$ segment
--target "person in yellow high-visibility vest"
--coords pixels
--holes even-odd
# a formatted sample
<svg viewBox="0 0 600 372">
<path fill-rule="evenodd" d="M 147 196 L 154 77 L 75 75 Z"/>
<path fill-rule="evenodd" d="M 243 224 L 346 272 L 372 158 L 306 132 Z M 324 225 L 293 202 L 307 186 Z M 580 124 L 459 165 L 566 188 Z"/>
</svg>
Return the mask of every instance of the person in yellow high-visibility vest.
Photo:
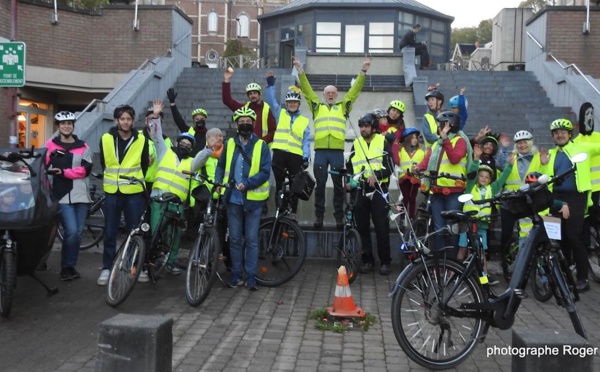
<svg viewBox="0 0 600 372">
<path fill-rule="evenodd" d="M 325 211 L 325 189 L 328 176 L 328 168 L 335 169 L 341 169 L 344 165 L 344 151 L 346 128 L 346 124 L 354 103 L 362 89 L 371 61 L 370 57 L 365 58 L 360 72 L 350 89 L 341 100 L 338 100 L 338 91 L 334 85 L 325 86 L 323 93 L 325 103 L 320 100 L 313 90 L 303 69 L 301 61 L 296 57 L 293 62 L 298 72 L 298 78 L 303 92 L 313 116 L 313 121 L 315 133 L 315 140 L 314 144 L 315 154 L 313 171 L 316 180 L 315 197 L 315 228 L 322 228 Z M 332 175 L 334 189 L 333 206 L 337 230 L 343 229 L 344 223 L 344 193 L 341 176 L 337 175 Z"/>
<path fill-rule="evenodd" d="M 246 287 L 250 290 L 258 290 L 255 277 L 258 261 L 258 234 L 261 214 L 263 206 L 269 195 L 269 180 L 271 164 L 271 156 L 270 151 L 266 143 L 253 134 L 253 129 L 256 118 L 254 111 L 246 107 L 241 107 L 233 114 L 233 120 L 237 126 L 237 135 L 227 141 L 218 160 L 215 178 L 215 182 L 229 185 L 225 193 L 224 198 L 226 204 L 229 233 L 229 241 L 232 264 L 232 274 L 227 286 L 233 288 L 243 284 L 242 275 L 242 265 L 246 274 Z"/>
<path fill-rule="evenodd" d="M 272 161 L 272 168 L 275 179 L 277 193 L 281 189 L 286 177 L 286 169 L 291 177 L 296 176 L 300 172 L 308 167 L 310 156 L 310 130 L 308 118 L 302 115 L 300 108 L 301 97 L 299 91 L 296 87 L 291 87 L 285 96 L 285 106 L 280 105 L 275 96 L 275 77 L 272 71 L 268 71 L 266 75 L 267 83 L 266 100 L 276 113 L 277 127 L 271 148 L 273 152 Z M 296 220 L 296 215 L 298 203 L 298 198 L 293 196 L 291 202 L 291 218 Z"/>
<path fill-rule="evenodd" d="M 158 118 L 149 123 L 149 134 L 156 148 L 156 161 L 158 165 L 155 181 L 150 196 L 155 197 L 167 193 L 173 193 L 180 198 L 181 203 L 166 203 L 152 202 L 151 209 L 151 229 L 153 234 L 158 227 L 161 216 L 168 211 L 178 212 L 182 217 L 186 205 L 194 206 L 194 198 L 190 196 L 191 191 L 198 186 L 198 182 L 190 179 L 190 176 L 183 174 L 183 171 L 196 171 L 202 168 L 206 163 L 213 151 L 212 147 L 217 140 L 207 138 L 207 146 L 193 157 L 191 156 L 195 143 L 195 138 L 191 133 L 185 132 L 178 135 L 175 148 L 167 145 L 162 133 L 162 120 Z M 179 226 L 174 234 L 171 250 L 165 269 L 172 274 L 177 275 L 183 271 L 175 263 L 178 254 L 181 237 L 181 229 Z M 162 112 L 163 106 L 162 101 L 158 99 L 153 101 L 154 111 Z M 147 274 L 141 272 L 140 277 L 144 274 L 143 280 L 148 280 Z M 167 232 L 170 237 L 172 232 Z"/>
<path fill-rule="evenodd" d="M 351 151 L 352 156 L 347 167 L 353 174 L 358 174 L 363 171 L 362 177 L 365 181 L 364 186 L 357 198 L 354 213 L 357 229 L 361 237 L 362 247 L 362 265 L 360 269 L 361 273 L 370 273 L 373 269 L 374 261 L 373 246 L 370 231 L 371 219 L 374 225 L 377 241 L 377 254 L 380 261 L 380 275 L 389 275 L 391 259 L 390 250 L 389 223 L 388 217 L 389 207 L 387 195 L 389 188 L 389 178 L 393 169 L 393 161 L 390 144 L 386 141 L 384 136 L 377 133 L 379 119 L 373 114 L 367 113 L 358 120 L 358 124 L 361 136 L 355 139 Z"/>
<path fill-rule="evenodd" d="M 105 216 L 104 247 L 102 270 L 97 282 L 98 285 L 107 285 L 113 261 L 116 255 L 116 242 L 121 213 L 124 213 L 127 232 L 138 221 L 145 209 L 146 199 L 143 186 L 138 184 L 131 184 L 118 177 L 123 176 L 134 177 L 143 181 L 149 165 L 149 145 L 144 135 L 134 128 L 135 114 L 134 108 L 128 105 L 123 105 L 115 108 L 113 114 L 116 125 L 100 138 L 100 159 L 103 172 L 103 189 L 105 193 L 105 198 L 103 211 Z M 154 116 L 158 117 L 158 112 Z"/>
<path fill-rule="evenodd" d="M 428 109 L 422 120 L 422 127 L 421 132 L 424 138 L 426 147 L 429 148 L 439 139 L 438 128 L 436 121 L 436 116 L 442 113 L 442 108 L 444 101 L 444 96 L 441 92 L 437 90 L 437 87 L 430 87 L 430 91 L 425 95 L 425 99 Z"/>
<path fill-rule="evenodd" d="M 577 273 L 577 281 L 576 286 L 578 291 L 586 291 L 590 288 L 588 280 L 589 269 L 588 254 L 582 238 L 583 234 L 584 220 L 587 209 L 591 204 L 591 159 L 600 154 L 600 143 L 574 143 L 572 139 L 573 125 L 570 120 L 562 118 L 554 121 L 549 125 L 556 147 L 547 151 L 542 151 L 540 158 L 542 164 L 541 172 L 550 176 L 558 175 L 574 166 L 576 167 L 576 172 L 559 183 L 549 184 L 549 188 L 553 193 L 555 198 L 568 203 L 570 211 L 570 217 L 561 221 L 561 247 L 566 258 L 571 263 L 571 256 L 575 262 Z M 580 153 L 587 153 L 589 157 L 584 161 L 573 165 L 570 159 Z"/>
<path fill-rule="evenodd" d="M 420 182 L 417 178 L 409 176 L 407 172 L 412 169 L 413 165 L 419 164 L 425 157 L 425 152 L 422 148 L 419 139 L 420 132 L 416 128 L 412 127 L 404 130 L 402 134 L 403 143 L 399 150 L 397 155 L 398 161 L 398 185 L 403 196 L 404 204 L 408 212 L 411 219 L 415 217 L 417 212 L 417 199 L 420 186 Z"/>
</svg>

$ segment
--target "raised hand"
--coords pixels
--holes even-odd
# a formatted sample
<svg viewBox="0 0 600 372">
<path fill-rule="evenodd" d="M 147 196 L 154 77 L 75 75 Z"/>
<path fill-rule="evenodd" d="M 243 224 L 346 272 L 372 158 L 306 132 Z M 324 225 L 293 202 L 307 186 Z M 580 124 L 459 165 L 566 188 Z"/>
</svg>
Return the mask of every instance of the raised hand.
<svg viewBox="0 0 600 372">
<path fill-rule="evenodd" d="M 167 91 L 167 96 L 169 101 L 171 105 L 175 104 L 175 101 L 178 94 L 174 89 L 175 88 L 169 88 Z"/>
<path fill-rule="evenodd" d="M 270 86 L 274 86 L 276 78 L 275 77 L 273 71 L 267 71 L 266 75 L 267 85 Z"/>
<path fill-rule="evenodd" d="M 366 56 L 363 62 L 362 69 L 364 71 L 368 71 L 368 70 L 370 67 L 372 59 L 372 57 Z"/>
<path fill-rule="evenodd" d="M 232 77 L 233 77 L 234 73 L 234 72 L 233 68 L 229 67 L 225 70 L 224 75 L 224 80 L 225 82 L 229 82 Z"/>
<path fill-rule="evenodd" d="M 479 160 L 479 159 L 483 152 L 481 146 L 480 146 L 477 144 L 476 143 L 473 147 L 473 155 L 475 160 Z"/>
<path fill-rule="evenodd" d="M 540 153 L 540 160 L 542 165 L 544 165 L 548 164 L 549 160 L 548 152 L 546 148 L 541 148 Z"/>
<path fill-rule="evenodd" d="M 303 72 L 302 65 L 301 61 L 300 61 L 299 57 L 295 56 L 296 57 L 292 57 L 292 61 L 295 68 L 297 69 L 298 73 L 302 73 Z"/>
<path fill-rule="evenodd" d="M 162 112 L 164 107 L 163 102 L 161 99 L 157 99 L 153 100 L 153 115 L 155 116 L 159 116 L 161 112 Z"/>
</svg>

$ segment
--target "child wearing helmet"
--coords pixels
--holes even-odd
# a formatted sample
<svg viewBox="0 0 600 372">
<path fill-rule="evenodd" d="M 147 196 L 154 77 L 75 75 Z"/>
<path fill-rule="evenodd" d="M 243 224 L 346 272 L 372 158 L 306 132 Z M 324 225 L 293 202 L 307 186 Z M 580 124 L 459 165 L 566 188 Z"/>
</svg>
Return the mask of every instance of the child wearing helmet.
<svg viewBox="0 0 600 372">
<path fill-rule="evenodd" d="M 439 138 L 437 128 L 436 117 L 443 111 L 442 107 L 444 102 L 444 95 L 438 90 L 439 84 L 437 84 L 428 88 L 428 92 L 425 96 L 425 99 L 428 109 L 423 118 L 421 132 L 427 145 L 430 146 Z M 460 117 L 459 119 L 458 118 L 460 124 Z M 457 130 L 461 128 L 457 128 Z"/>
<path fill-rule="evenodd" d="M 256 83 L 249 83 L 245 89 L 248 100 L 244 103 L 234 100 L 231 95 L 231 86 L 230 81 L 234 74 L 233 69 L 226 69 L 224 73 L 224 79 L 222 85 L 222 102 L 233 112 L 242 107 L 246 107 L 253 110 L 256 115 L 256 119 L 254 123 L 253 133 L 268 144 L 272 143 L 277 124 L 274 113 L 269 104 L 265 102 L 261 99 L 262 91 L 262 87 Z"/>
<path fill-rule="evenodd" d="M 276 93 L 275 84 L 276 78 L 271 70 L 266 73 L 267 86 L 266 95 L 266 100 L 276 114 L 277 129 L 276 129 L 272 146 L 272 168 L 275 179 L 277 191 L 281 190 L 286 177 L 286 168 L 290 176 L 295 176 L 304 169 L 308 168 L 310 157 L 310 133 L 309 120 L 300 112 L 301 96 L 301 90 L 295 86 L 290 87 L 285 96 L 285 107 L 282 107 L 276 99 Z M 295 220 L 298 203 L 298 198 L 293 196 L 291 202 L 292 213 L 291 216 Z"/>
<path fill-rule="evenodd" d="M 163 106 L 162 100 L 158 99 L 153 101 L 153 117 L 149 123 L 149 134 L 155 144 L 158 168 L 155 181 L 152 185 L 150 196 L 154 197 L 167 193 L 172 193 L 178 195 L 182 203 L 161 203 L 154 200 L 151 205 L 151 230 L 155 231 L 158 227 L 161 215 L 168 211 L 179 212 L 182 216 L 186 205 L 195 207 L 195 200 L 191 195 L 194 189 L 201 185 L 196 181 L 190 181 L 188 176 L 184 175 L 183 171 L 193 172 L 203 168 L 213 151 L 213 147 L 216 142 L 215 138 L 207 138 L 207 146 L 194 156 L 191 155 L 196 139 L 190 132 L 179 133 L 174 147 L 167 146 L 162 133 L 162 124 L 157 113 L 162 112 Z M 178 254 L 182 231 L 179 226 L 174 233 L 173 245 L 165 269 L 173 275 L 179 275 L 183 271 L 175 263 Z M 142 281 L 147 281 L 148 277 L 146 273 L 141 273 Z"/>
<path fill-rule="evenodd" d="M 420 132 L 416 128 L 412 127 L 404 130 L 402 134 L 403 142 L 397 154 L 399 167 L 398 168 L 398 184 L 402 194 L 405 206 L 411 219 L 416 216 L 417 208 L 417 199 L 420 183 L 419 179 L 414 177 L 409 174 L 413 166 L 418 164 L 425 158 L 425 152 L 422 148 L 419 139 Z"/>
<path fill-rule="evenodd" d="M 488 199 L 500 192 L 505 182 L 513 168 L 514 160 L 514 156 L 511 156 L 509 160 L 508 165 L 500 175 L 496 181 L 493 181 L 495 170 L 488 166 L 474 161 L 469 169 L 469 173 L 477 173 L 477 176 L 468 180 L 465 192 L 473 195 L 473 199 L 463 205 L 463 211 L 478 210 L 478 217 L 490 217 L 492 210 L 490 204 L 477 205 L 472 202 L 476 200 Z M 477 231 L 481 238 L 484 250 L 487 251 L 488 247 L 487 238 L 487 232 L 489 228 L 489 221 L 483 220 L 477 222 Z M 459 249 L 457 257 L 460 262 L 466 258 L 468 242 L 467 233 L 461 233 L 459 240 Z M 475 161 L 479 159 L 483 152 L 478 146 L 474 150 Z M 498 284 L 498 280 L 488 275 L 489 284 L 492 285 Z M 484 269 L 487 273 L 487 258 L 484 257 Z"/>
<path fill-rule="evenodd" d="M 466 124 L 468 117 L 468 113 L 467 109 L 468 105 L 468 102 L 464 94 L 466 90 L 466 87 L 462 87 L 459 92 L 459 95 L 453 96 L 449 101 L 450 110 L 459 115 L 460 119 L 460 130 L 462 130 Z"/>
</svg>

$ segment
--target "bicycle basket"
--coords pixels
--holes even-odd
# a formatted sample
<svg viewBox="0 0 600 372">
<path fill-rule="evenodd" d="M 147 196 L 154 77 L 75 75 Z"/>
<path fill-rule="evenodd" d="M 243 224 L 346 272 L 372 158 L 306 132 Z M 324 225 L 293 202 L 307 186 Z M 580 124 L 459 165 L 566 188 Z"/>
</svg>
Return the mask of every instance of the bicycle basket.
<svg viewBox="0 0 600 372">
<path fill-rule="evenodd" d="M 297 197 L 302 200 L 309 200 L 315 187 L 316 182 L 312 175 L 306 171 L 302 171 L 295 175 L 292 183 L 290 189 L 293 194 Z"/>
<path fill-rule="evenodd" d="M 30 174 L 29 169 L 21 162 L 12 163 L 7 161 L 0 161 L 0 228 L 12 230 L 29 230 L 48 225 L 49 221 L 57 219 L 59 205 L 51 196 L 51 187 L 47 175 L 45 162 L 46 156 L 46 149 L 37 149 L 34 154 L 40 154 L 39 157 L 26 160 L 31 167 L 34 173 Z M 14 149 L 0 149 L 1 153 L 14 151 Z"/>
<path fill-rule="evenodd" d="M 518 219 L 522 218 L 531 217 L 532 212 L 531 207 L 527 204 L 526 197 L 522 195 L 522 197 L 508 200 L 508 208 L 511 213 Z M 540 212 L 551 207 L 554 199 L 552 193 L 548 189 L 544 189 L 533 193 L 532 198 L 536 210 Z"/>
</svg>

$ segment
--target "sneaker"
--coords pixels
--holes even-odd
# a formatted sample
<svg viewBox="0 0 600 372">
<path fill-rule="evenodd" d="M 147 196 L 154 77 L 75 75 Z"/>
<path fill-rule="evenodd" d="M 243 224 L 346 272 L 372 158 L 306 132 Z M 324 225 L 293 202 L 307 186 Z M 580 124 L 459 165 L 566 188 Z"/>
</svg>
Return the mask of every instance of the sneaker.
<svg viewBox="0 0 600 372">
<path fill-rule="evenodd" d="M 244 281 L 237 275 L 233 274 L 230 279 L 228 283 L 227 282 L 226 287 L 231 288 L 236 288 L 244 284 Z"/>
<path fill-rule="evenodd" d="M 255 278 L 249 278 L 246 282 L 246 287 L 248 291 L 255 291 L 259 289 L 259 288 L 256 282 Z"/>
<path fill-rule="evenodd" d="M 344 220 L 340 218 L 336 218 L 336 229 L 340 231 L 342 231 L 344 227 Z"/>
<path fill-rule="evenodd" d="M 97 285 L 102 286 L 103 286 L 107 285 L 110 275 L 110 270 L 108 269 L 103 269 L 100 274 L 100 275 L 97 280 Z"/>
<path fill-rule="evenodd" d="M 488 281 L 488 285 L 493 286 L 499 284 L 499 280 L 496 278 L 490 275 L 487 275 Z"/>
<path fill-rule="evenodd" d="M 382 264 L 380 268 L 380 275 L 389 275 L 391 272 L 391 268 L 390 270 L 389 264 Z"/>
<path fill-rule="evenodd" d="M 69 268 L 62 268 L 60 273 L 60 277 L 61 281 L 71 281 L 73 278 Z"/>
<path fill-rule="evenodd" d="M 146 283 L 144 282 L 149 282 L 149 278 L 148 274 L 146 270 L 142 270 L 137 280 L 139 282 Z"/>
<path fill-rule="evenodd" d="M 319 229 L 323 227 L 323 216 L 317 216 L 313 226 L 315 227 L 313 228 Z"/>
<path fill-rule="evenodd" d="M 183 270 L 178 267 L 177 265 L 173 264 L 167 264 L 165 268 L 166 271 L 173 275 L 179 275 L 181 274 Z"/>
<path fill-rule="evenodd" d="M 584 292 L 590 290 L 589 280 L 580 279 L 576 281 L 576 288 L 578 292 Z"/>
<path fill-rule="evenodd" d="M 360 268 L 360 273 L 365 274 L 371 273 L 373 270 L 373 264 L 371 263 L 364 263 Z"/>
<path fill-rule="evenodd" d="M 72 267 L 67 269 L 70 271 L 71 277 L 73 279 L 77 279 L 81 277 L 81 274 L 75 270 L 76 269 Z"/>
</svg>

